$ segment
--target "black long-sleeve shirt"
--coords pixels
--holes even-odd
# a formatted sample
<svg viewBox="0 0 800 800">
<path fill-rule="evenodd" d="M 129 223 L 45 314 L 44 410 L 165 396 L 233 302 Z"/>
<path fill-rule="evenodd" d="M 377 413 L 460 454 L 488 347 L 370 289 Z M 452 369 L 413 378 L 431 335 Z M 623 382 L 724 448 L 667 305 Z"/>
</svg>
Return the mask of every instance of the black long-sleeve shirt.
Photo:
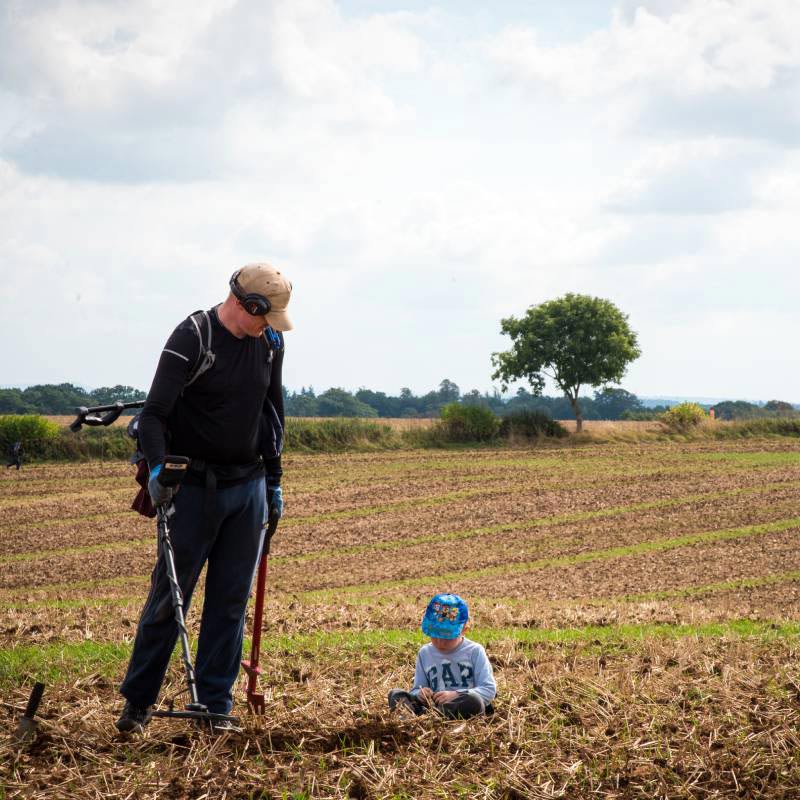
<svg viewBox="0 0 800 800">
<path fill-rule="evenodd" d="M 192 321 L 188 317 L 171 334 L 162 353 L 139 423 L 139 441 L 150 468 L 162 463 L 166 451 L 165 432 L 169 437 L 169 453 L 203 460 L 211 464 L 238 465 L 251 464 L 262 456 L 267 474 L 279 479 L 281 472 L 281 459 L 272 452 L 265 431 L 271 424 L 273 406 L 282 427 L 284 423 L 282 384 L 283 349 L 272 351 L 264 336 L 236 338 L 220 323 L 216 309 L 209 312 L 212 328 L 211 349 L 215 355 L 214 365 L 189 386 L 185 386 L 188 375 L 200 355 L 200 343 Z M 204 325 L 200 325 L 205 340 L 207 334 Z"/>
</svg>

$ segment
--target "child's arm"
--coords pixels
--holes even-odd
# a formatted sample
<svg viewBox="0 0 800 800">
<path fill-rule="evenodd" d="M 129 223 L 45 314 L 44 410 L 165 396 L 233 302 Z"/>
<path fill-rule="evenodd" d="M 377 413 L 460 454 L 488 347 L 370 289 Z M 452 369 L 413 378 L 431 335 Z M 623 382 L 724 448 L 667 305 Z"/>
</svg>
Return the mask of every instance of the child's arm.
<svg viewBox="0 0 800 800">
<path fill-rule="evenodd" d="M 470 691 L 480 695 L 486 703 L 491 702 L 496 695 L 496 683 L 494 679 L 492 667 L 484 648 L 482 646 L 478 646 L 475 651 L 473 668 L 474 672 L 473 678 L 475 685 Z"/>
<path fill-rule="evenodd" d="M 414 697 L 419 697 L 421 689 L 429 689 L 429 684 L 427 675 L 423 667 L 420 653 L 418 652 L 416 659 L 414 682 L 410 692 Z"/>
</svg>

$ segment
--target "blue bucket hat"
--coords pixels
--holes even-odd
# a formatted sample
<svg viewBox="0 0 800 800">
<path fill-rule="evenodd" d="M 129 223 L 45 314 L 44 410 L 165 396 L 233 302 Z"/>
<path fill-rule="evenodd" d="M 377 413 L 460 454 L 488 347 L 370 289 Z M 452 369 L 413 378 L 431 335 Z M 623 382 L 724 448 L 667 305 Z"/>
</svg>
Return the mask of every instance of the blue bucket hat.
<svg viewBox="0 0 800 800">
<path fill-rule="evenodd" d="M 438 594 L 432 598 L 427 607 L 421 623 L 421 628 L 424 634 L 432 638 L 455 639 L 461 634 L 468 620 L 468 606 L 462 598 L 454 594 Z"/>
</svg>

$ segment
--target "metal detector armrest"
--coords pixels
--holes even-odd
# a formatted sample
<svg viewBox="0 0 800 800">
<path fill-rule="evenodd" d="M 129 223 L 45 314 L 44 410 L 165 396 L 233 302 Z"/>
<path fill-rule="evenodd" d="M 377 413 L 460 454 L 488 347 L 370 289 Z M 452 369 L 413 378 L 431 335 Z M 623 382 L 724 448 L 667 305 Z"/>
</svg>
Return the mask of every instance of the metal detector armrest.
<svg viewBox="0 0 800 800">
<path fill-rule="evenodd" d="M 117 420 L 124 410 L 143 407 L 145 401 L 134 401 L 126 403 L 118 401 L 113 404 L 93 407 L 76 407 L 75 411 L 76 417 L 69 427 L 72 432 L 76 433 L 81 429 L 84 424 L 91 427 L 98 426 L 106 426 L 110 425 Z M 100 416 L 101 412 L 105 412 Z"/>
</svg>

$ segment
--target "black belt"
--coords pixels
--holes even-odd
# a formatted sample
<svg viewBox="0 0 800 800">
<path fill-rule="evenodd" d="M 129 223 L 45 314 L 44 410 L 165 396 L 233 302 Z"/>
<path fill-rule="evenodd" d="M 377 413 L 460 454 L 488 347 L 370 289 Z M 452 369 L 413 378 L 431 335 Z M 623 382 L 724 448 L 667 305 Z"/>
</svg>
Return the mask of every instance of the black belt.
<svg viewBox="0 0 800 800">
<path fill-rule="evenodd" d="M 218 480 L 227 481 L 240 481 L 253 475 L 259 468 L 263 469 L 263 463 L 261 459 L 247 464 L 213 464 L 200 459 L 193 458 L 188 466 L 191 472 L 205 474 L 204 513 L 206 517 L 206 525 L 210 534 L 213 530 L 216 513 L 216 493 Z"/>
</svg>

